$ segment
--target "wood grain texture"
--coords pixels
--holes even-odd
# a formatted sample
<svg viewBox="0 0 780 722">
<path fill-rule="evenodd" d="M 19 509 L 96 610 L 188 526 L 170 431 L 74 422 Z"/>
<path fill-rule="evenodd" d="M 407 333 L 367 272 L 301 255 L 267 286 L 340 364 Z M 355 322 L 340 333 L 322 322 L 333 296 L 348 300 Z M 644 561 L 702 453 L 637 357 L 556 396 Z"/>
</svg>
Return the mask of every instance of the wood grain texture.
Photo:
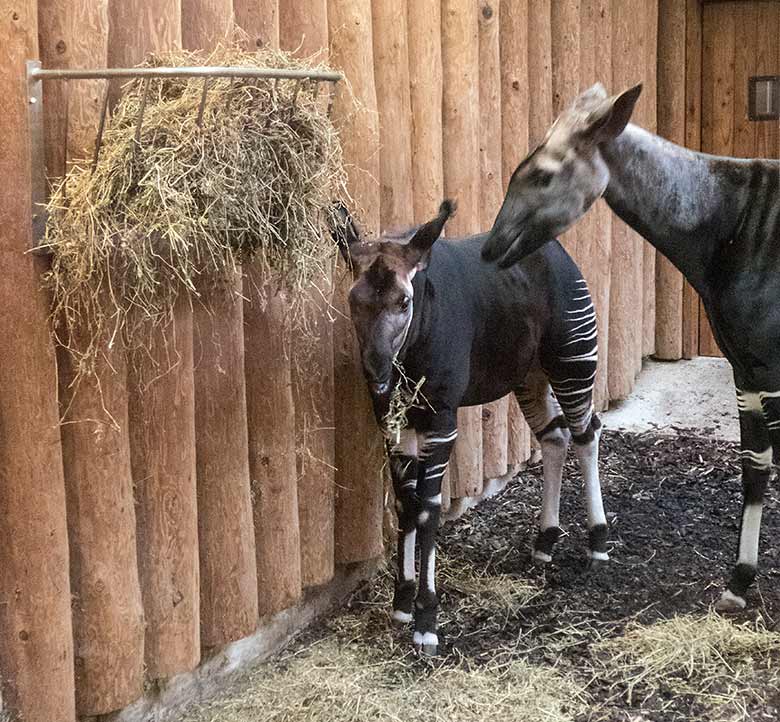
<svg viewBox="0 0 780 722">
<path fill-rule="evenodd" d="M 334 573 L 335 461 L 333 351 L 333 325 L 330 304 L 333 294 L 332 268 L 328 267 L 316 287 L 307 290 L 304 311 L 306 317 L 304 325 L 314 333 L 316 340 L 299 333 L 292 333 L 291 359 L 310 358 L 317 361 L 308 367 L 294 362 L 291 367 L 298 453 L 298 504 L 299 514 L 302 582 L 305 587 L 329 582 Z M 283 0 L 280 4 L 280 40 L 282 48 L 304 57 L 328 58 L 327 1 Z"/>
<path fill-rule="evenodd" d="M 468 235 L 479 231 L 480 218 L 479 137 L 479 84 L 474 82 L 479 66 L 478 7 L 468 0 L 443 0 L 441 19 L 443 86 L 442 125 L 444 156 L 444 188 L 446 196 L 457 199 L 459 211 L 448 224 L 448 234 L 455 237 Z M 451 491 L 452 498 L 477 495 L 481 492 L 483 478 L 482 463 L 482 415 L 479 406 L 458 409 L 458 438 L 454 448 L 450 469 Z"/>
<path fill-rule="evenodd" d="M 586 280 L 596 309 L 599 334 L 598 342 L 599 362 L 594 387 L 594 405 L 597 410 L 604 410 L 608 404 L 607 378 L 608 374 L 609 310 L 612 222 L 612 212 L 604 201 L 600 199 L 576 226 L 578 262 Z M 612 87 L 611 48 L 611 0 L 580 0 L 579 80 L 581 88 L 587 88 L 597 81 L 608 87 Z"/>
<path fill-rule="evenodd" d="M 233 0 L 235 23 L 249 36 L 249 46 L 258 48 L 269 47 L 274 48 L 279 46 L 279 0 Z"/>
<path fill-rule="evenodd" d="M 642 125 L 651 132 L 655 133 L 657 129 L 657 58 L 658 36 L 658 0 L 645 0 L 642 5 L 643 14 L 641 18 L 641 47 L 643 54 L 643 92 L 648 100 L 641 106 L 642 114 Z M 643 257 L 642 264 L 643 279 L 642 284 L 643 315 L 641 347 L 636 366 L 636 373 L 641 372 L 642 358 L 654 354 L 655 348 L 656 305 L 655 296 L 656 261 L 657 251 L 650 243 L 640 240 Z"/>
<path fill-rule="evenodd" d="M 3 262 L 2 292 L 4 301 L 0 306 L 0 405 L 2 409 L 3 442 L 0 446 L 0 655 L 0 696 L 7 711 L 31 722 L 75 722 L 75 702 L 65 493 L 58 422 L 55 358 L 47 321 L 49 311 L 48 300 L 41 289 L 40 273 L 46 268 L 44 262 L 26 253 L 31 245 L 31 225 L 29 133 L 27 121 L 27 92 L 24 70 L 25 59 L 38 57 L 36 2 L 21 0 L 6 6 L 0 26 L 0 91 L 4 104 L 0 125 L 5 142 L 0 158 L 0 172 L 7 185 L 0 197 L 0 250 Z"/>
<path fill-rule="evenodd" d="M 328 54 L 328 22 L 327 18 L 328 6 L 327 0 L 279 0 L 280 47 L 294 52 L 301 57 L 312 57 L 321 61 L 327 60 Z"/>
<path fill-rule="evenodd" d="M 233 0 L 181 0 L 181 23 L 182 43 L 185 48 L 210 52 L 219 44 L 229 39 L 233 25 Z"/>
<path fill-rule="evenodd" d="M 659 0 L 658 54 L 657 65 L 657 114 L 658 134 L 679 145 L 685 145 L 686 4 L 686 0 Z M 655 286 L 656 294 L 655 356 L 664 360 L 676 360 L 681 358 L 683 353 L 683 276 L 660 252 L 657 257 Z"/>
<path fill-rule="evenodd" d="M 643 288 L 644 284 L 642 239 L 624 223 L 615 217 L 612 224 L 609 337 L 608 346 L 608 385 L 609 399 L 625 399 L 630 392 L 641 364 L 643 337 Z M 613 87 L 621 90 L 643 80 L 645 70 L 643 36 L 646 29 L 640 19 L 644 17 L 644 6 L 642 0 L 621 0 L 612 4 L 612 61 Z M 641 124 L 644 104 L 655 103 L 655 98 L 648 99 L 644 94 L 640 99 L 634 118 Z"/>
<path fill-rule="evenodd" d="M 735 136 L 734 109 L 735 97 L 736 17 L 733 6 L 725 3 L 705 6 L 703 10 L 702 91 L 701 149 L 706 152 L 723 155 L 733 155 Z M 705 311 L 702 306 L 699 315 L 699 354 L 707 356 L 722 356 L 712 333 Z"/>
<path fill-rule="evenodd" d="M 295 433 L 296 427 L 290 362 L 289 305 L 287 299 L 270 284 L 264 291 L 268 300 L 263 308 L 261 294 L 263 279 L 252 266 L 246 269 L 244 289 L 245 349 L 245 371 L 247 382 L 247 411 L 249 435 L 249 455 L 254 519 L 259 613 L 261 617 L 278 612 L 293 605 L 301 596 L 302 586 Z"/>
<path fill-rule="evenodd" d="M 486 229 L 491 226 L 503 200 L 501 156 L 501 84 L 499 30 L 499 16 L 500 0 L 480 0 L 479 15 L 479 106 L 481 110 L 479 120 L 480 196 L 480 229 Z M 483 474 L 485 479 L 497 478 L 506 474 L 508 445 L 507 430 L 508 397 L 482 406 Z"/>
<path fill-rule="evenodd" d="M 203 648 L 218 647 L 251 634 L 256 626 L 258 607 L 254 539 L 251 502 L 246 399 L 244 332 L 241 271 L 218 277 L 202 277 L 198 282 L 201 299 L 193 308 L 193 346 L 198 533 L 200 572 L 200 643 Z M 232 23 L 232 0 L 182 0 L 182 40 L 185 48 L 210 52 L 223 40 Z"/>
<path fill-rule="evenodd" d="M 200 660 L 199 620 L 199 569 L 197 527 L 194 378 L 192 349 L 193 335 L 192 308 L 182 301 L 175 308 L 173 321 L 165 331 L 165 338 L 156 330 L 148 329 L 149 349 L 128 362 L 128 407 L 132 472 L 135 485 L 139 574 L 146 621 L 145 658 L 148 678 L 164 678 L 194 668 Z M 108 56 L 110 66 L 127 67 L 141 62 L 147 53 L 181 48 L 181 6 L 179 0 L 110 0 Z"/>
<path fill-rule="evenodd" d="M 702 90 L 701 85 L 702 39 L 702 8 L 699 0 L 685 0 L 686 16 L 685 39 L 686 50 L 685 63 L 685 146 L 695 150 L 701 149 L 701 112 Z M 683 335 L 682 352 L 684 358 L 692 358 L 698 355 L 699 335 L 698 336 L 700 304 L 697 294 L 688 282 L 683 281 Z"/>
<path fill-rule="evenodd" d="M 412 222 L 413 198 L 411 107 L 406 3 L 395 0 L 372 0 L 372 14 L 374 70 L 379 116 L 380 142 L 380 231 L 408 225 Z"/>
<path fill-rule="evenodd" d="M 382 534 L 383 484 L 381 472 L 383 461 L 383 443 L 376 424 L 360 366 L 358 351 L 346 300 L 352 277 L 340 263 L 335 275 L 334 304 L 338 312 L 334 328 L 335 419 L 336 433 L 336 561 L 342 563 L 371 559 L 383 553 Z M 328 0 L 328 22 L 331 58 L 334 65 L 342 69 L 348 81 L 337 85 L 333 108 L 333 118 L 340 130 L 350 193 L 361 213 L 358 217 L 365 234 L 377 234 L 379 229 L 379 160 L 376 152 L 379 137 L 376 91 L 373 73 L 372 25 L 370 0 Z"/>
<path fill-rule="evenodd" d="M 106 350 L 97 363 L 94 376 L 85 376 L 75 387 L 76 375 L 68 350 L 57 348 L 61 416 L 65 421 L 61 428 L 68 522 L 74 646 L 76 706 L 79 715 L 99 715 L 124 707 L 142 694 L 144 623 L 136 554 L 136 525 L 128 430 L 125 352 Z M 47 48 L 43 61 L 47 67 L 104 67 L 107 61 L 108 1 L 75 4 L 48 0 L 39 3 L 39 37 L 42 49 Z M 50 151 L 47 171 L 53 179 L 63 176 L 67 162 L 90 157 L 99 117 L 105 81 L 76 81 L 69 83 L 50 83 L 45 86 L 45 111 L 48 118 L 63 119 L 63 124 L 47 122 L 45 144 Z M 68 92 L 47 92 L 54 88 Z"/>
<path fill-rule="evenodd" d="M 441 7 L 439 0 L 407 0 L 408 45 L 410 88 L 411 136 L 411 156 L 414 222 L 421 223 L 435 216 L 443 197 L 442 119 L 440 112 L 431 112 L 431 108 L 440 108 L 442 100 Z"/>
<path fill-rule="evenodd" d="M 501 132 L 502 184 L 505 189 L 515 169 L 529 151 L 529 83 L 527 71 L 528 57 L 528 0 L 501 3 L 499 25 L 501 81 Z M 515 398 L 511 397 L 508 403 L 507 419 L 508 431 L 507 463 L 510 470 L 517 470 L 530 457 L 530 430 L 525 422 Z"/>
</svg>

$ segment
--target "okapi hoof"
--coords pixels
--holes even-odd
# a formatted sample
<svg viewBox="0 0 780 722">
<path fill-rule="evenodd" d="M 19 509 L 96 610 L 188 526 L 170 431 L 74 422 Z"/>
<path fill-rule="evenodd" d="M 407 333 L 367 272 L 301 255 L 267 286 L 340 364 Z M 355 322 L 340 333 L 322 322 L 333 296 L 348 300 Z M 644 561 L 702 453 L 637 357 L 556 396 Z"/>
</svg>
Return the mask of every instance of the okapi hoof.
<svg viewBox="0 0 780 722">
<path fill-rule="evenodd" d="M 590 573 L 594 573 L 608 564 L 609 560 L 608 554 L 601 552 L 592 552 L 591 550 L 586 566 L 586 570 Z"/>
<path fill-rule="evenodd" d="M 429 632 L 424 633 L 414 632 L 413 641 L 415 650 L 419 655 L 431 657 L 438 655 L 438 638 L 437 634 Z"/>
<path fill-rule="evenodd" d="M 541 564 L 546 564 L 552 561 L 552 553 L 555 545 L 562 534 L 561 528 L 556 527 L 550 527 L 539 532 L 534 543 L 533 558 L 534 562 Z"/>
<path fill-rule="evenodd" d="M 715 610 L 720 613 L 725 614 L 731 614 L 740 612 L 746 608 L 746 599 L 735 594 L 728 589 L 725 589 L 720 598 L 715 605 Z"/>
</svg>

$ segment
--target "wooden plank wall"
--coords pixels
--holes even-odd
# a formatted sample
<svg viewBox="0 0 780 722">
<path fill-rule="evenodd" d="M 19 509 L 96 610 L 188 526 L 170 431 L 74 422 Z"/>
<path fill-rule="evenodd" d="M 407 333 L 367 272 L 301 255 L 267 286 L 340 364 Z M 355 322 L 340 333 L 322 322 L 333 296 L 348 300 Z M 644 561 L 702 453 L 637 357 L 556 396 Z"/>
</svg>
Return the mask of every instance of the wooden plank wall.
<svg viewBox="0 0 780 722">
<path fill-rule="evenodd" d="M 0 232 L 22 305 L 0 318 L 25 355 L 4 354 L 2 396 L 6 417 L 28 437 L 51 438 L 24 474 L 17 467 L 26 454 L 13 439 L 0 450 L 0 569 L 12 569 L 21 557 L 5 554 L 11 534 L 49 590 L 47 599 L 21 591 L 12 609 L 0 612 L 0 671 L 3 699 L 31 719 L 59 722 L 120 708 L 139 695 L 144 681 L 192 670 L 203 650 L 246 636 L 264 617 L 297 603 L 305 587 L 329 580 L 335 566 L 382 555 L 382 442 L 371 415 L 345 301 L 350 276 L 340 262 L 334 274 L 335 322 L 322 315 L 328 335 L 320 349 L 323 367 L 331 380 L 309 399 L 296 391 L 282 294 L 262 308 L 255 291 L 271 280 L 245 274 L 244 301 L 220 312 L 220 321 L 230 317 L 226 360 L 212 343 L 211 319 L 197 316 L 194 336 L 191 310 L 182 304 L 168 352 L 178 361 L 170 373 L 150 384 L 143 361 L 105 384 L 120 428 L 96 441 L 74 427 L 56 435 L 57 379 L 37 279 L 40 263 L 20 252 L 29 246 L 29 196 L 5 194 Z M 469 233 L 489 227 L 514 168 L 578 91 L 599 80 L 615 92 L 640 79 L 646 85 L 638 121 L 652 129 L 656 123 L 655 88 L 657 13 L 661 12 L 662 48 L 677 60 L 660 63 L 658 94 L 671 94 L 658 108 L 658 128 L 694 144 L 697 108 L 689 102 L 696 89 L 698 0 L 479 0 L 406 0 L 317 0 L 102 0 L 89 6 L 98 14 L 91 33 L 81 32 L 65 0 L 29 0 L 2 46 L 2 88 L 16 103 L 3 117 L 8 137 L 25 137 L 24 98 L 19 62 L 36 54 L 36 32 L 47 64 L 136 64 L 147 52 L 181 46 L 210 48 L 237 21 L 255 46 L 268 45 L 327 55 L 348 77 L 336 90 L 332 117 L 339 124 L 356 215 L 366 235 L 431 218 L 445 194 L 455 195 L 461 206 L 449 232 Z M 601 203 L 564 240 L 589 280 L 601 326 L 601 364 L 595 392 L 599 408 L 630 391 L 643 356 L 656 348 L 666 358 L 692 353 L 691 296 L 675 275 Z M 478 494 L 485 479 L 517 469 L 530 455 L 529 431 L 513 399 L 466 412 L 452 477 L 454 497 Z M 64 167 L 68 148 L 88 149 L 94 129 L 95 85 L 72 91 L 47 90 L 50 168 Z M 307 404 L 325 410 L 316 453 L 326 463 L 317 474 L 302 469 L 295 445 Z M 124 601 L 88 594 L 103 565 L 125 593 Z M 86 534 L 87 522 L 109 502 L 124 509 L 93 539 Z M 27 187 L 26 146 L 14 146 L 6 176 Z M 86 396 L 70 408 L 85 418 L 96 401 Z M 23 479 L 28 493 L 15 495 L 5 479 Z M 83 597 L 71 619 L 69 584 Z M 233 369 L 228 378 L 216 378 L 213 368 L 224 361 Z M 98 481 L 113 471 L 112 497 Z M 684 27 L 684 45 L 663 30 Z M 63 399 L 67 401 L 67 363 L 62 365 Z M 43 533 L 55 535 L 57 545 L 39 543 Z M 6 594 L 9 575 L 0 573 L 0 592 Z M 66 555 L 66 518 L 72 549 Z M 74 673 L 74 643 L 81 667 Z"/>
</svg>

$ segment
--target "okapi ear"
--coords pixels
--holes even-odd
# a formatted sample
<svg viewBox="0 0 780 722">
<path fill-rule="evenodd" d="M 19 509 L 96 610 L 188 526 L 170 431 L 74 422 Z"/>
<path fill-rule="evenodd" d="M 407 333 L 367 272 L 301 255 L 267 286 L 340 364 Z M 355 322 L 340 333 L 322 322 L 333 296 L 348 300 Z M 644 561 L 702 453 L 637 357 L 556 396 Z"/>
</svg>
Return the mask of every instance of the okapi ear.
<svg viewBox="0 0 780 722">
<path fill-rule="evenodd" d="M 457 206 L 455 200 L 445 199 L 440 206 L 437 217 L 419 227 L 406 246 L 406 259 L 418 270 L 423 270 L 428 264 L 431 248 L 442 232 L 446 221 L 456 212 Z"/>
<path fill-rule="evenodd" d="M 340 252 L 342 256 L 347 263 L 351 263 L 350 247 L 354 244 L 360 243 L 360 235 L 352 217 L 345 205 L 341 201 L 334 204 L 333 214 L 331 218 L 331 233 L 338 246 Z"/>
<path fill-rule="evenodd" d="M 589 114 L 585 122 L 585 126 L 579 135 L 592 143 L 597 144 L 615 138 L 622 133 L 629 121 L 642 90 L 642 84 L 640 83 L 620 94 L 607 99 L 596 109 Z"/>
</svg>

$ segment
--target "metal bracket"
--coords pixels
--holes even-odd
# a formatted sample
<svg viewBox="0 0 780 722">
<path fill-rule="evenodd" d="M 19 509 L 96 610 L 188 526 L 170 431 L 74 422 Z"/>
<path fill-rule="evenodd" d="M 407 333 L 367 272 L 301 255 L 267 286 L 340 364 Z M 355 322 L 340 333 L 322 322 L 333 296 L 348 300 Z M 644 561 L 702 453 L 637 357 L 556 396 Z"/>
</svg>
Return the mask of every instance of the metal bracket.
<svg viewBox="0 0 780 722">
<path fill-rule="evenodd" d="M 29 59 L 26 63 L 28 124 L 30 140 L 31 202 L 32 216 L 33 254 L 46 255 L 48 250 L 43 243 L 47 219 L 46 203 L 47 197 L 47 184 L 45 167 L 44 126 L 42 88 L 42 82 L 34 76 L 34 72 L 41 69 L 40 61 Z"/>
</svg>

